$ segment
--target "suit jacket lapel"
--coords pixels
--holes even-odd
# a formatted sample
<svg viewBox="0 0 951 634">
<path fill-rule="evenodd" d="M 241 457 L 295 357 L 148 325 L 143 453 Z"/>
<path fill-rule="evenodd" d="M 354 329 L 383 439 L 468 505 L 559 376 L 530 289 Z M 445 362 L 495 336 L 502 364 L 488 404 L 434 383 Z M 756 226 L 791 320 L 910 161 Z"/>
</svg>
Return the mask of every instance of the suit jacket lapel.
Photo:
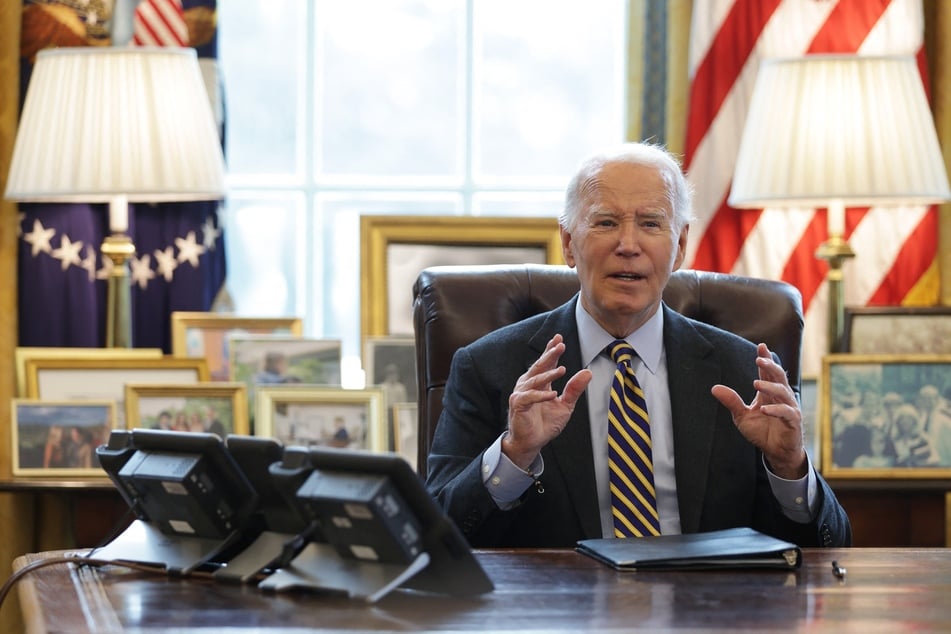
<svg viewBox="0 0 951 634">
<path fill-rule="evenodd" d="M 664 339 L 668 371 L 677 487 L 682 532 L 686 533 L 698 531 L 706 490 L 708 473 L 716 425 L 718 403 L 710 393 L 710 387 L 719 382 L 721 373 L 714 354 L 715 349 L 684 317 L 664 306 L 665 314 Z"/>
<path fill-rule="evenodd" d="M 542 482 L 549 478 L 562 477 L 565 482 L 579 521 L 587 538 L 601 538 L 600 512 L 598 506 L 596 483 L 593 464 L 591 436 L 586 393 L 583 394 L 576 405 L 574 412 L 563 433 L 552 441 L 543 453 L 546 463 Z M 562 334 L 567 348 L 560 361 L 566 368 L 566 374 L 553 384 L 553 389 L 562 392 L 568 379 L 582 369 L 576 322 L 574 317 L 577 295 L 573 300 L 553 311 L 529 343 L 533 356 L 529 364 L 540 356 L 548 342 L 557 333 Z"/>
</svg>

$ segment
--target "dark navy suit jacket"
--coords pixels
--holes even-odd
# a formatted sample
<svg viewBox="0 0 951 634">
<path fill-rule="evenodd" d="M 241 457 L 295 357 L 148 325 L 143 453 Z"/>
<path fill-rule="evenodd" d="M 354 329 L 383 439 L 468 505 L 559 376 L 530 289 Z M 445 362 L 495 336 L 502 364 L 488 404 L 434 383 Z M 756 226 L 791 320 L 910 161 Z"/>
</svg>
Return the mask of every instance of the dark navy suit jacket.
<svg viewBox="0 0 951 634">
<path fill-rule="evenodd" d="M 427 489 L 462 530 L 473 547 L 572 547 L 578 539 L 602 537 L 597 497 L 586 394 L 581 397 L 564 431 L 541 451 L 544 459 L 543 494 L 530 486 L 516 509 L 501 511 L 488 494 L 481 472 L 481 455 L 507 427 L 507 403 L 517 379 L 541 355 L 553 334 L 562 333 L 567 347 L 560 361 L 568 372 L 552 387 L 560 393 L 567 379 L 582 369 L 575 317 L 577 296 L 561 307 L 498 330 L 455 352 L 444 396 L 444 410 L 437 425 L 428 461 Z M 770 489 L 761 452 L 739 434 L 728 411 L 709 392 L 718 383 L 733 387 L 748 404 L 754 395 L 752 384 L 757 375 L 755 345 L 730 333 L 679 315 L 664 305 L 664 343 L 668 365 L 677 491 L 682 531 L 688 533 L 744 526 L 805 546 L 846 546 L 852 544 L 849 520 L 826 482 L 819 475 L 819 510 L 815 521 L 803 525 L 784 516 Z"/>
</svg>

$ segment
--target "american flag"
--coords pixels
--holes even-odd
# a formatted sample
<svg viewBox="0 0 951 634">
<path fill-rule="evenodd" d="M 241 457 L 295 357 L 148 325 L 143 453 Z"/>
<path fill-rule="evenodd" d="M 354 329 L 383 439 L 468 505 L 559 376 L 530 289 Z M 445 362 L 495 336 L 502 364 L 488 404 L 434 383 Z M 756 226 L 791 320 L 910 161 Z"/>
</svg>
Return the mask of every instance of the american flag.
<svg viewBox="0 0 951 634">
<path fill-rule="evenodd" d="M 142 0 L 135 9 L 133 21 L 133 41 L 136 46 L 174 46 L 183 47 L 189 45 L 189 37 L 181 0 Z"/>
<path fill-rule="evenodd" d="M 818 375 L 823 354 L 827 351 L 827 263 L 814 257 L 816 249 L 827 237 L 826 210 L 737 210 L 726 205 L 743 125 L 760 60 L 769 57 L 791 57 L 815 53 L 890 54 L 916 55 L 927 88 L 922 0 L 706 0 L 693 3 L 689 65 L 691 85 L 685 148 L 685 167 L 695 190 L 695 221 L 691 224 L 686 263 L 689 267 L 788 281 L 801 290 L 806 320 L 802 370 L 804 375 Z M 848 208 L 845 234 L 857 256 L 844 265 L 846 306 L 938 304 L 937 255 L 938 216 L 935 207 L 913 206 L 900 208 Z"/>
</svg>

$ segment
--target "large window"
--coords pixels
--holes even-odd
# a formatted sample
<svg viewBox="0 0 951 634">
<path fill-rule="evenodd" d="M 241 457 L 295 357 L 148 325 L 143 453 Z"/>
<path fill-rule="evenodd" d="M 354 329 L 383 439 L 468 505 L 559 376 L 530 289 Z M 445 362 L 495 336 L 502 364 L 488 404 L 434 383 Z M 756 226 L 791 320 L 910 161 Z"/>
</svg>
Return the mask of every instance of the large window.
<svg viewBox="0 0 951 634">
<path fill-rule="evenodd" d="M 340 338 L 351 364 L 360 354 L 359 215 L 372 214 L 558 216 L 566 182 L 580 159 L 593 149 L 623 140 L 627 8 L 624 0 L 231 0 L 219 3 L 219 45 L 227 118 L 228 197 L 225 208 L 230 290 L 239 315 L 303 316 L 307 335 Z"/>
</svg>

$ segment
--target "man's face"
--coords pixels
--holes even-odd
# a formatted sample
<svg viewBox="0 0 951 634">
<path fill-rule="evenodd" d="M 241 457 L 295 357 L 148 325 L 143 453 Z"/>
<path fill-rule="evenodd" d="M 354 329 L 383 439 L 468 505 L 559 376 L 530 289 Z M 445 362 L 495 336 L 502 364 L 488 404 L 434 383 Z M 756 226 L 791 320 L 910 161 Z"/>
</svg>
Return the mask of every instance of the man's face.
<svg viewBox="0 0 951 634">
<path fill-rule="evenodd" d="M 566 262 L 577 269 L 581 285 L 581 300 L 584 307 L 601 326 L 614 336 L 625 337 L 649 319 L 659 307 L 664 289 L 672 272 L 681 266 L 684 257 L 688 227 L 677 229 L 664 181 L 657 169 L 620 162 L 607 164 L 581 187 L 583 205 L 573 232 L 561 231 L 563 250 Z"/>
</svg>

